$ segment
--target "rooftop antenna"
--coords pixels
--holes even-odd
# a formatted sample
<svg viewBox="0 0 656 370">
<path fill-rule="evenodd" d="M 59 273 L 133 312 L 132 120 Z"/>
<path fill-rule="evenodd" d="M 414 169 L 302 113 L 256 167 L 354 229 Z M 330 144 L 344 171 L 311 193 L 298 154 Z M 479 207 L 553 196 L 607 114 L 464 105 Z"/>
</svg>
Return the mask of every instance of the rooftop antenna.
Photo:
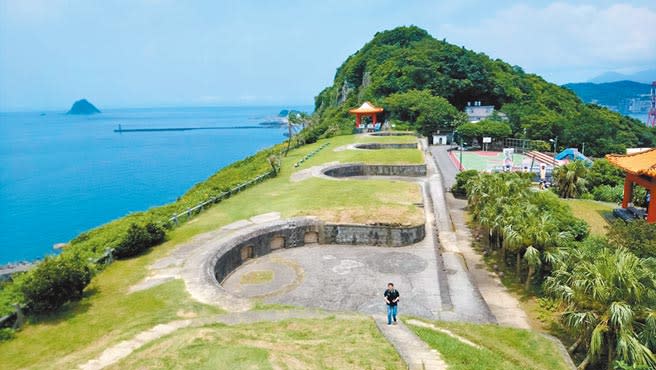
<svg viewBox="0 0 656 370">
<path fill-rule="evenodd" d="M 647 126 L 652 127 L 652 128 L 656 127 L 656 81 L 653 81 L 651 87 L 651 93 L 650 91 L 651 99 L 651 103 L 650 108 L 648 113 Z"/>
</svg>

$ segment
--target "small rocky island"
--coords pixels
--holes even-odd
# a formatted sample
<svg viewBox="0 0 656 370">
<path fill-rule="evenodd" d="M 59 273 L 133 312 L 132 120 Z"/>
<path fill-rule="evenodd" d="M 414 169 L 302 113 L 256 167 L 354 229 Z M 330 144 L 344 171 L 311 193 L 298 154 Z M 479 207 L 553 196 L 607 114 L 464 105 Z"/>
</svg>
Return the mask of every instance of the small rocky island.
<svg viewBox="0 0 656 370">
<path fill-rule="evenodd" d="M 101 113 L 101 111 L 88 101 L 86 99 L 82 99 L 75 102 L 67 113 L 67 114 L 72 115 L 89 115 L 99 113 Z"/>
</svg>

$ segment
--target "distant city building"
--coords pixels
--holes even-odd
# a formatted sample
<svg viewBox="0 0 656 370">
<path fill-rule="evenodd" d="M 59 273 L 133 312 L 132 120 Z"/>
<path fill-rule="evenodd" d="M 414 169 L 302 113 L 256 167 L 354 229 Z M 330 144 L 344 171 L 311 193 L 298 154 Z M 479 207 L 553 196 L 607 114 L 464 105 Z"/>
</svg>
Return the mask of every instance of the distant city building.
<svg viewBox="0 0 656 370">
<path fill-rule="evenodd" d="M 468 102 L 465 108 L 465 112 L 468 116 L 469 122 L 478 122 L 487 119 L 491 117 L 495 114 L 495 110 L 493 105 L 481 105 L 481 101 L 477 101 L 473 102 Z M 503 113 L 499 112 L 496 112 L 496 115 L 503 120 L 507 120 L 507 116 Z"/>
</svg>

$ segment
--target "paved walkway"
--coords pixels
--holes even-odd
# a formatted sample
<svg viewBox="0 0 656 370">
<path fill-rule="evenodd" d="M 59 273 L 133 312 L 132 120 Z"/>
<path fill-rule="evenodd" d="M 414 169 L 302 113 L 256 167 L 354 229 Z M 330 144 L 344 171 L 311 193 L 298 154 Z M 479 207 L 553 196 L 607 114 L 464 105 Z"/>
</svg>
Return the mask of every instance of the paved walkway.
<svg viewBox="0 0 656 370">
<path fill-rule="evenodd" d="M 472 240 L 465 213 L 466 200 L 457 199 L 449 192 L 445 192 L 444 188 L 450 188 L 455 181 L 455 176 L 458 172 L 448 155 L 447 146 L 431 146 L 430 150 L 434 164 L 437 164 L 437 170 L 435 175 L 431 177 L 431 187 L 443 199 L 445 211 L 436 211 L 440 216 L 445 218 L 438 227 L 440 227 L 440 241 L 445 249 L 460 256 L 463 260 L 467 269 L 479 292 L 499 324 L 512 327 L 527 329 L 531 328 L 526 315 L 519 302 L 506 288 L 501 282 L 497 275 L 487 270 L 481 256 L 472 247 Z M 446 226 L 451 230 L 443 231 Z"/>
<path fill-rule="evenodd" d="M 380 331 L 385 337 L 394 347 L 408 366 L 408 370 L 440 370 L 447 369 L 446 363 L 442 360 L 438 351 L 432 349 L 402 322 L 399 320 L 397 325 L 387 325 L 386 318 L 381 315 L 373 315 L 374 319 Z"/>
</svg>

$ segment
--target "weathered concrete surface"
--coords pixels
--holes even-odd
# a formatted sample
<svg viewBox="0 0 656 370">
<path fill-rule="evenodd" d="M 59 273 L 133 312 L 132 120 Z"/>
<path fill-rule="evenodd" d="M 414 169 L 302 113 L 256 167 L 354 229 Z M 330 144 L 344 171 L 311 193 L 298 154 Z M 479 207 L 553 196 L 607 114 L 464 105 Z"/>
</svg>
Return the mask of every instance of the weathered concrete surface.
<svg viewBox="0 0 656 370">
<path fill-rule="evenodd" d="M 324 224 L 323 228 L 322 237 L 322 243 L 329 244 L 340 244 L 382 246 L 398 247 L 405 246 L 416 243 L 424 239 L 425 235 L 425 229 L 424 225 L 408 226 L 368 225 Z"/>
<path fill-rule="evenodd" d="M 430 149 L 434 163 L 440 167 L 429 166 L 429 170 L 434 168 L 435 172 L 431 179 L 431 189 L 442 198 L 445 206 L 441 209 L 435 209 L 441 220 L 439 227 L 444 231 L 439 232 L 443 248 L 452 254 L 451 259 L 455 260 L 460 259 L 465 266 L 472 280 L 498 323 L 502 325 L 526 329 L 530 328 L 527 316 L 517 300 L 503 285 L 497 275 L 487 270 L 481 256 L 473 250 L 471 234 L 466 222 L 465 213 L 466 201 L 457 199 L 450 193 L 445 193 L 445 188 L 451 186 L 455 181 L 455 176 L 457 169 L 449 157 L 446 146 L 432 146 Z"/>
<path fill-rule="evenodd" d="M 437 233 L 441 248 L 443 262 L 447 278 L 452 304 L 461 317 L 466 317 L 463 321 L 478 322 L 496 322 L 495 318 L 474 281 L 471 275 L 466 261 L 459 247 L 451 218 L 447 208 L 442 178 L 434 163 L 427 156 L 429 179 L 429 187 L 432 200 L 432 207 L 438 232 Z"/>
<path fill-rule="evenodd" d="M 380 331 L 395 348 L 408 366 L 408 370 L 440 370 L 447 369 L 447 365 L 441 358 L 437 350 L 432 349 L 404 324 L 399 321 L 397 325 L 386 325 L 386 317 L 379 315 L 374 316 L 377 326 Z"/>
<path fill-rule="evenodd" d="M 417 143 L 362 143 L 358 144 L 354 144 L 352 148 L 359 149 L 371 150 L 388 149 L 417 149 Z"/>
<path fill-rule="evenodd" d="M 388 282 L 393 282 L 401 294 L 399 309 L 399 315 L 412 315 L 435 319 L 443 318 L 439 290 L 434 252 L 430 246 L 417 245 L 395 249 L 364 246 L 357 247 L 334 245 L 319 245 L 278 251 L 244 265 L 239 268 L 223 282 L 223 286 L 231 293 L 244 298 L 259 297 L 266 303 L 288 304 L 300 306 L 342 311 L 357 311 L 369 314 L 386 312 L 383 294 Z M 288 266 L 298 266 L 295 276 L 278 280 L 281 284 L 275 283 L 262 284 L 258 289 L 240 282 L 240 277 L 249 272 L 268 270 L 276 272 Z M 452 312 L 446 312 L 447 316 L 452 316 Z"/>
<path fill-rule="evenodd" d="M 328 167 L 323 169 L 323 174 L 329 177 L 341 178 L 345 177 L 368 176 L 391 176 L 414 177 L 422 177 L 426 175 L 426 165 L 380 165 L 356 163 L 349 163 L 345 164 L 340 164 Z"/>
</svg>

